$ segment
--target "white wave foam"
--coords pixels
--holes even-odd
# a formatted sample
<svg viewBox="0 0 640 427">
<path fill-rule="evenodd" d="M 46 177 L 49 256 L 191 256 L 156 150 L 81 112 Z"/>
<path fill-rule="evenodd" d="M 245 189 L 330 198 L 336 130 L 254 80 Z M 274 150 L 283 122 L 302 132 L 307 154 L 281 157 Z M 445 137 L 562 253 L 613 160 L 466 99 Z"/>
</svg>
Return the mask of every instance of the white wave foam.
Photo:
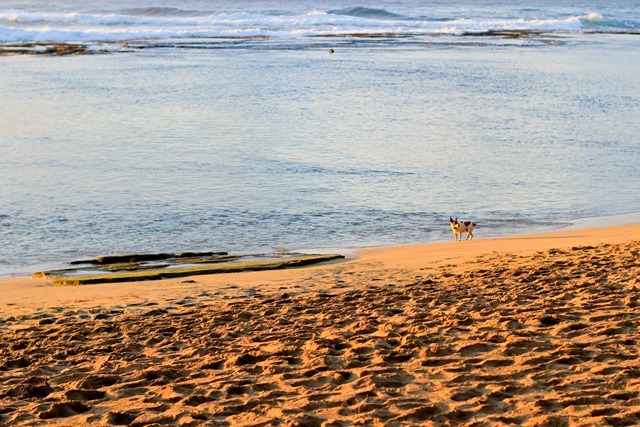
<svg viewBox="0 0 640 427">
<path fill-rule="evenodd" d="M 446 20 L 408 19 L 389 13 L 367 9 L 367 14 L 361 11 L 338 14 L 312 10 L 304 14 L 276 15 L 243 12 L 214 14 L 210 12 L 194 15 L 190 12 L 173 10 L 169 12 L 153 9 L 154 13 L 85 13 L 75 12 L 63 13 L 10 10 L 0 11 L 0 41 L 7 42 L 52 41 L 85 41 L 198 37 L 247 37 L 252 36 L 291 37 L 346 35 L 356 33 L 389 33 L 414 35 L 483 33 L 489 31 L 580 31 L 595 27 L 625 27 L 621 22 L 604 18 L 601 14 L 595 13 L 561 19 L 471 19 L 465 18 Z"/>
<path fill-rule="evenodd" d="M 605 17 L 601 14 L 596 12 L 592 12 L 584 16 L 578 18 L 582 25 L 586 27 L 605 28 L 632 29 L 638 28 L 638 25 L 631 22 L 625 21 L 621 21 Z"/>
</svg>

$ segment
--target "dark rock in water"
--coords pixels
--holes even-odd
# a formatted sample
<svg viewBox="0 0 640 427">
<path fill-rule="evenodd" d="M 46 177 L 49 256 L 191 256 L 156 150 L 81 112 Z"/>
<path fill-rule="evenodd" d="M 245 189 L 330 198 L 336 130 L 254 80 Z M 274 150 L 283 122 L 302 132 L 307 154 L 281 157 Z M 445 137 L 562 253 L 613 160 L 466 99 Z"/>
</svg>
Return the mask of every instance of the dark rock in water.
<svg viewBox="0 0 640 427">
<path fill-rule="evenodd" d="M 182 252 L 177 254 L 169 253 L 141 254 L 130 254 L 118 255 L 102 256 L 87 260 L 79 260 L 70 262 L 71 265 L 89 264 L 98 265 L 128 263 L 132 263 L 150 261 L 165 260 L 175 258 L 189 258 L 196 257 L 219 256 L 228 256 L 227 252 L 210 252 Z"/>
<path fill-rule="evenodd" d="M 85 54 L 92 53 L 85 46 L 72 44 L 58 43 L 51 46 L 46 47 L 42 53 L 42 54 L 47 55 L 58 55 Z"/>
<path fill-rule="evenodd" d="M 17 43 L 3 44 L 0 47 L 0 56 L 7 55 L 43 55 L 56 56 L 77 55 L 99 53 L 99 52 L 104 53 L 107 51 L 89 49 L 87 45 L 72 43 L 29 42 L 24 43 Z"/>
<path fill-rule="evenodd" d="M 88 264 L 92 266 L 76 267 L 60 270 L 52 270 L 35 273 L 31 277 L 53 279 L 53 284 L 60 285 L 83 285 L 90 284 L 156 280 L 183 277 L 196 275 L 271 270 L 300 267 L 344 258 L 344 255 L 334 254 L 315 255 L 295 254 L 282 254 L 271 257 L 264 258 L 260 255 L 229 255 L 224 252 L 184 252 L 179 255 L 167 253 L 145 254 L 132 254 L 98 257 L 92 260 L 76 261 L 72 264 Z M 237 262 L 243 258 L 247 259 L 243 262 Z M 154 262 L 162 259 L 164 263 Z"/>
<path fill-rule="evenodd" d="M 543 33 L 539 31 L 527 30 L 486 30 L 488 31 L 476 32 L 467 32 L 463 33 L 464 36 L 481 37 L 487 36 L 488 37 L 500 37 L 508 39 L 517 39 L 521 38 L 538 36 Z"/>
<path fill-rule="evenodd" d="M 195 257 L 214 256 L 221 256 L 228 255 L 228 252 L 182 252 L 177 255 L 177 258 L 186 258 Z"/>
<path fill-rule="evenodd" d="M 95 262 L 95 260 L 77 260 L 69 262 L 70 265 L 74 265 L 89 264 L 94 264 Z"/>
<path fill-rule="evenodd" d="M 128 263 L 135 262 L 148 261 L 163 260 L 174 257 L 174 254 L 164 253 L 160 253 L 156 254 L 130 254 L 126 255 L 106 256 L 99 257 L 94 260 L 98 264 Z"/>
</svg>

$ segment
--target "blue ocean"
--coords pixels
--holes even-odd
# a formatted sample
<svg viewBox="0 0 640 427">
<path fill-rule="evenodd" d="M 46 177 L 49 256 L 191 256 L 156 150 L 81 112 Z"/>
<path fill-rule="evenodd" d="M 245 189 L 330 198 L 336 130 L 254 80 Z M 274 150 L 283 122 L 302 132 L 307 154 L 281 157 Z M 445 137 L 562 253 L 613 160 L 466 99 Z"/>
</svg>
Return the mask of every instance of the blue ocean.
<svg viewBox="0 0 640 427">
<path fill-rule="evenodd" d="M 4 0 L 0 4 L 0 277 L 23 276 L 42 269 L 60 267 L 73 260 L 109 254 L 211 250 L 244 253 L 291 251 L 340 251 L 373 246 L 452 240 L 449 216 L 476 221 L 475 238 L 564 228 L 583 218 L 640 212 L 640 2 L 627 0 L 493 1 L 433 1 L 395 0 L 369 2 L 248 0 L 234 1 L 191 0 L 87 1 Z M 80 47 L 82 54 L 59 55 L 50 47 L 62 44 Z"/>
</svg>

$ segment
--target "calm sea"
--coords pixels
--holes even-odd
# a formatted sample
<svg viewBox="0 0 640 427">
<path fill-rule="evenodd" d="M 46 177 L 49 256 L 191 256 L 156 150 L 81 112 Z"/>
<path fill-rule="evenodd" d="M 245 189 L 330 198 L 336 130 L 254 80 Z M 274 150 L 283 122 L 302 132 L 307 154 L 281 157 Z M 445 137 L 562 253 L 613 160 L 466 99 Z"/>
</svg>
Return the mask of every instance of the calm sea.
<svg viewBox="0 0 640 427">
<path fill-rule="evenodd" d="M 279 250 L 328 250 L 452 239 L 447 219 L 452 215 L 479 223 L 475 238 L 568 226 L 580 218 L 640 211 L 640 4 L 636 1 L 410 1 L 342 2 L 155 0 L 133 2 L 6 0 L 0 4 L 0 52 L 43 52 L 51 42 L 81 43 L 94 54 L 61 56 L 15 54 L 0 56 L 0 276 L 25 275 L 43 268 L 59 267 L 71 260 L 116 253 L 209 250 L 264 254 Z"/>
</svg>

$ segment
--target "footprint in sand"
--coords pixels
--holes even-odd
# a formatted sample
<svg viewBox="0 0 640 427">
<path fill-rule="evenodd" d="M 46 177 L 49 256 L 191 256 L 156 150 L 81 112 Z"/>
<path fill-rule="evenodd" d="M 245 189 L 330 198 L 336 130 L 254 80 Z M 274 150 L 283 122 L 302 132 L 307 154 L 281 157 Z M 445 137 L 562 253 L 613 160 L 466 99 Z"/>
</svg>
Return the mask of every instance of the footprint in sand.
<svg viewBox="0 0 640 427">
<path fill-rule="evenodd" d="M 105 398 L 106 392 L 101 390 L 87 389 L 73 389 L 65 392 L 65 396 L 70 400 L 81 401 L 95 400 Z"/>
<path fill-rule="evenodd" d="M 83 403 L 78 401 L 70 401 L 64 402 L 54 403 L 48 410 L 44 411 L 39 414 L 39 418 L 42 419 L 65 418 L 84 413 L 90 410 L 90 407 Z"/>
<path fill-rule="evenodd" d="M 106 417 L 108 424 L 115 425 L 129 425 L 138 417 L 138 413 L 127 411 L 128 412 L 113 411 L 109 411 Z"/>
<path fill-rule="evenodd" d="M 482 343 L 477 343 L 469 345 L 460 348 L 459 353 L 464 356 L 471 356 L 492 351 L 496 349 L 496 347 L 494 344 Z"/>
<path fill-rule="evenodd" d="M 0 399 L 3 399 L 7 397 L 11 397 L 21 399 L 41 399 L 46 397 L 54 391 L 54 390 L 46 380 L 34 380 L 30 381 L 28 380 L 11 388 L 3 394 L 0 394 Z"/>
<path fill-rule="evenodd" d="M 93 390 L 105 387 L 109 387 L 121 381 L 122 377 L 114 375 L 92 375 L 87 377 L 75 384 L 78 389 L 86 389 Z"/>
</svg>

